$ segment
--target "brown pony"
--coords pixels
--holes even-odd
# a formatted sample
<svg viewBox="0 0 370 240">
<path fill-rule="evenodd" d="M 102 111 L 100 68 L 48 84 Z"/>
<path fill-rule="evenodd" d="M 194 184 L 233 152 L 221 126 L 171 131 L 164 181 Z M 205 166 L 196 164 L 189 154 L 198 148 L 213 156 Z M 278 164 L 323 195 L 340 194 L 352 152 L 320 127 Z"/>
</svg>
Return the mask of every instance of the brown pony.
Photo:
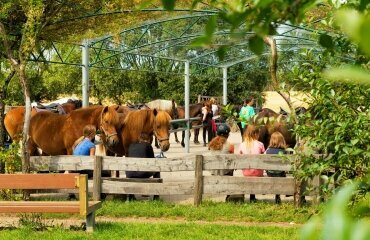
<svg viewBox="0 0 370 240">
<path fill-rule="evenodd" d="M 194 104 L 190 104 L 189 109 L 189 114 L 190 118 L 199 117 L 201 117 L 202 113 L 202 111 L 203 103 L 198 103 Z M 184 119 L 185 117 L 185 107 L 181 106 L 179 106 L 178 108 L 177 106 L 178 118 L 180 119 Z M 194 130 L 194 143 L 196 144 L 200 144 L 198 139 L 199 133 L 199 128 L 195 129 Z M 181 143 L 182 147 L 185 147 L 184 139 L 185 137 L 185 133 L 183 130 L 182 135 L 182 139 Z M 195 121 L 191 123 L 194 125 L 199 125 L 202 123 L 201 120 L 199 121 Z"/>
<path fill-rule="evenodd" d="M 25 107 L 23 106 L 19 106 L 21 107 L 16 107 L 11 109 L 6 115 L 4 119 L 4 124 L 7 131 L 9 135 L 13 141 L 19 141 L 22 136 L 24 121 Z M 60 105 L 65 114 L 67 114 L 76 109 L 80 108 L 81 106 L 80 100 L 76 101 L 70 101 L 66 103 Z M 38 111 L 34 108 L 32 108 L 31 115 L 31 117 L 35 115 Z"/>
<path fill-rule="evenodd" d="M 115 107 L 99 106 L 92 106 L 73 111 L 69 114 L 65 115 L 60 115 L 49 112 L 40 112 L 32 117 L 30 123 L 30 128 L 29 151 L 31 155 L 35 155 L 37 148 L 41 149 L 45 155 L 71 155 L 74 142 L 83 135 L 83 129 L 85 125 L 90 124 L 95 125 L 106 137 L 106 142 L 107 146 L 113 146 L 119 142 L 116 129 L 119 127 L 119 118 Z"/>
<path fill-rule="evenodd" d="M 263 108 L 262 110 L 249 120 L 249 124 L 260 126 L 260 132 L 259 141 L 264 143 L 265 149 L 268 146 L 272 133 L 276 131 L 280 132 L 284 137 L 286 142 L 289 147 L 294 147 L 296 143 L 295 135 L 292 133 L 293 126 L 287 122 L 287 117 L 277 113 L 272 110 L 267 108 Z"/>
<path fill-rule="evenodd" d="M 167 112 L 163 111 L 158 111 L 155 109 L 142 109 L 140 110 L 131 111 L 126 114 L 120 114 L 120 119 L 121 127 L 119 130 L 119 136 L 121 144 L 117 145 L 113 147 L 108 147 L 109 150 L 115 153 L 120 156 L 127 156 L 128 152 L 128 148 L 131 143 L 138 142 L 139 138 L 142 133 L 157 137 L 161 150 L 165 152 L 169 149 L 170 145 L 169 138 L 169 134 L 170 124 L 171 118 Z M 102 138 L 104 143 L 105 139 L 103 134 Z"/>
</svg>

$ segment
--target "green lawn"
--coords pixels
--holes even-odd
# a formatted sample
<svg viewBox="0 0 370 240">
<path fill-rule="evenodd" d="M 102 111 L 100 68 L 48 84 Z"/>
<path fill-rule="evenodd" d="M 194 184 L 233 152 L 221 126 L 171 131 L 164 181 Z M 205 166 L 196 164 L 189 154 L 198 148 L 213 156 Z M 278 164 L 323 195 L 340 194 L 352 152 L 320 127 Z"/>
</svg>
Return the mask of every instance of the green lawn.
<svg viewBox="0 0 370 240">
<path fill-rule="evenodd" d="M 297 209 L 290 203 L 285 203 L 278 205 L 266 202 L 248 203 L 225 203 L 205 202 L 200 206 L 166 203 L 159 201 L 142 201 L 126 202 L 125 201 L 103 201 L 103 207 L 97 213 L 97 218 L 102 217 L 114 220 L 120 218 L 132 218 L 134 221 L 124 222 L 103 222 L 98 220 L 95 232 L 90 234 L 80 230 L 67 230 L 56 227 L 52 227 L 44 231 L 36 231 L 27 226 L 16 229 L 0 229 L 0 239 L 97 239 L 213 239 L 298 239 L 300 224 L 304 223 L 313 215 L 317 214 L 318 208 L 312 207 L 305 207 Z M 77 215 L 61 214 L 44 214 L 43 218 L 82 218 Z M 252 226 L 242 223 L 256 223 L 260 225 Z M 139 221 L 144 217 L 146 221 Z M 283 227 L 278 223 L 285 223 Z M 175 219 L 177 223 L 171 223 Z M 288 224 L 293 222 L 297 224 Z"/>
<path fill-rule="evenodd" d="M 210 224 L 202 225 L 193 223 L 177 224 L 165 224 L 159 223 L 155 224 L 129 223 L 98 223 L 97 228 L 94 233 L 86 233 L 82 231 L 77 231 L 58 229 L 54 229 L 46 231 L 34 231 L 31 229 L 4 230 L 0 231 L 0 239 L 25 239 L 29 240 L 59 239 L 141 239 L 182 239 L 186 240 L 191 239 L 197 240 L 202 239 L 231 239 L 256 240 L 261 239 L 272 240 L 298 239 L 298 235 L 299 229 L 292 227 L 287 228 L 271 227 L 250 227 Z"/>
</svg>

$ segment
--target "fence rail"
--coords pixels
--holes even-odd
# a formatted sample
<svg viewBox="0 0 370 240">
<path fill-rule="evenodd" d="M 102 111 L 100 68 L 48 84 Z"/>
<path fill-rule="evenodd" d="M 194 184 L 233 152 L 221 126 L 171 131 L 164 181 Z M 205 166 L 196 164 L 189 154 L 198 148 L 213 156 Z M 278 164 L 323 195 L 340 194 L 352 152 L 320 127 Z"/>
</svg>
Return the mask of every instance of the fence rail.
<svg viewBox="0 0 370 240">
<path fill-rule="evenodd" d="M 69 171 L 94 170 L 94 179 L 88 183 L 92 187 L 91 191 L 95 192 L 94 196 L 100 196 L 100 193 L 156 195 L 194 195 L 194 205 L 200 205 L 204 194 L 219 195 L 244 194 L 277 194 L 298 195 L 297 186 L 301 186 L 291 175 L 285 178 L 275 177 L 248 177 L 226 176 L 210 176 L 204 172 L 209 171 L 223 169 L 231 169 L 240 170 L 246 168 L 252 168 L 270 170 L 292 171 L 292 164 L 296 159 L 296 155 L 286 155 L 283 157 L 279 155 L 238 155 L 234 154 L 200 155 L 189 154 L 181 157 L 161 158 L 132 158 L 103 156 L 45 156 L 31 157 L 31 164 L 30 166 L 32 171 Z M 146 181 L 142 182 L 120 181 L 125 179 L 119 179 L 101 178 L 101 171 L 148 171 L 171 172 L 176 173 L 185 171 L 193 173 L 186 178 L 173 180 L 164 178 L 162 182 L 154 182 Z M 318 195 L 317 191 L 312 191 L 310 195 Z"/>
</svg>

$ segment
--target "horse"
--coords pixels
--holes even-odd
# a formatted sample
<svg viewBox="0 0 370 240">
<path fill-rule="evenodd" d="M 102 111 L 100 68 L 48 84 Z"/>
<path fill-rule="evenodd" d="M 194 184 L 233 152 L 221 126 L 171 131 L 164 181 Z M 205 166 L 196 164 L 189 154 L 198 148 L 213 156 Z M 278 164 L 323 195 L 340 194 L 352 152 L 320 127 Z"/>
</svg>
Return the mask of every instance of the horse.
<svg viewBox="0 0 370 240">
<path fill-rule="evenodd" d="M 260 127 L 260 132 L 259 139 L 264 145 L 267 150 L 272 133 L 276 131 L 280 132 L 283 135 L 288 146 L 292 148 L 296 145 L 296 140 L 295 136 L 292 131 L 293 125 L 288 123 L 286 115 L 279 114 L 268 108 L 264 108 L 249 120 L 248 125 L 254 125 Z"/>
<path fill-rule="evenodd" d="M 28 149 L 31 156 L 36 155 L 37 151 L 37 147 L 41 149 L 44 155 L 71 155 L 74 142 L 83 135 L 83 127 L 88 124 L 94 124 L 106 137 L 106 142 L 107 146 L 111 147 L 119 142 L 116 129 L 119 128 L 119 118 L 115 107 L 99 106 L 92 106 L 75 110 L 68 114 L 64 115 L 59 115 L 49 112 L 41 112 L 31 117 L 30 124 Z"/>
<path fill-rule="evenodd" d="M 198 103 L 194 104 L 190 104 L 189 109 L 189 117 L 192 118 L 197 117 L 201 117 L 202 113 L 202 111 L 203 103 Z M 185 108 L 182 106 L 178 106 L 180 107 L 177 107 L 178 114 L 178 118 L 180 119 L 184 119 L 185 117 Z M 200 144 L 199 139 L 198 141 L 199 131 L 200 133 L 199 128 L 195 129 L 194 130 L 194 143 L 196 144 Z M 183 130 L 182 135 L 182 139 L 181 143 L 182 147 L 185 147 L 184 139 L 185 137 L 185 133 Z M 191 122 L 197 125 L 199 125 L 203 122 L 200 120 L 198 121 Z"/>
<path fill-rule="evenodd" d="M 168 151 L 170 146 L 169 137 L 170 131 L 169 133 L 171 117 L 167 112 L 163 111 L 159 111 L 155 109 L 142 109 L 140 110 L 131 111 L 125 114 L 119 114 L 120 127 L 118 130 L 120 144 L 113 146 L 108 146 L 108 150 L 120 156 L 127 156 L 128 152 L 128 148 L 131 143 L 139 142 L 138 141 L 141 134 L 146 134 L 152 137 L 154 136 L 158 139 L 160 147 L 162 152 Z M 105 141 L 104 133 L 102 136 L 103 142 Z"/>
<path fill-rule="evenodd" d="M 151 109 L 156 109 L 160 111 L 165 111 L 169 114 L 172 119 L 177 119 L 179 118 L 178 115 L 177 105 L 174 99 L 170 100 L 166 100 L 158 99 L 156 100 L 154 100 L 147 103 L 145 104 Z M 158 149 L 160 147 L 156 138 L 154 138 L 155 140 L 155 145 Z M 177 132 L 174 132 L 176 142 L 179 143 L 178 137 L 177 136 Z M 178 124 L 173 124 L 173 129 L 177 129 L 178 128 Z"/>
<path fill-rule="evenodd" d="M 21 106 L 17 107 L 11 109 L 6 115 L 4 119 L 4 125 L 10 137 L 13 141 L 17 141 L 21 140 L 24 122 L 25 106 Z M 82 107 L 82 100 L 74 100 L 70 99 L 65 103 L 61 104 L 53 104 L 54 108 L 58 109 L 58 112 L 62 114 L 67 114 L 74 110 Z M 43 109 L 38 103 L 39 108 L 33 107 L 31 111 L 31 118 L 40 111 L 46 111 L 53 107 L 47 106 L 43 106 Z"/>
</svg>

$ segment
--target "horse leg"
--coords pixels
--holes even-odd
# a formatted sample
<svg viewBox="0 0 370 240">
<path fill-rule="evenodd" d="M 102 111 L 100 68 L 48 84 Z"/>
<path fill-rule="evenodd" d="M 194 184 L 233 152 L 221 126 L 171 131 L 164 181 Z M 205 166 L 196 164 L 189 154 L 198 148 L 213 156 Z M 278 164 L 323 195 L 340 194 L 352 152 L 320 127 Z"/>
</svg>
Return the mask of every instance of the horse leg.
<svg viewBox="0 0 370 240">
<path fill-rule="evenodd" d="M 31 138 L 30 138 L 28 142 L 28 151 L 31 157 L 32 156 L 38 156 L 40 155 L 38 150 L 37 146 Z"/>
<path fill-rule="evenodd" d="M 174 132 L 175 138 L 176 143 L 179 143 L 178 136 L 177 137 L 177 132 Z"/>
<path fill-rule="evenodd" d="M 199 132 L 199 127 L 198 129 L 194 129 L 194 143 L 196 144 L 200 144 L 199 140 L 198 139 L 200 130 Z"/>
<path fill-rule="evenodd" d="M 182 131 L 182 137 L 181 146 L 184 147 L 185 147 L 184 139 L 185 137 L 185 131 Z"/>
</svg>

